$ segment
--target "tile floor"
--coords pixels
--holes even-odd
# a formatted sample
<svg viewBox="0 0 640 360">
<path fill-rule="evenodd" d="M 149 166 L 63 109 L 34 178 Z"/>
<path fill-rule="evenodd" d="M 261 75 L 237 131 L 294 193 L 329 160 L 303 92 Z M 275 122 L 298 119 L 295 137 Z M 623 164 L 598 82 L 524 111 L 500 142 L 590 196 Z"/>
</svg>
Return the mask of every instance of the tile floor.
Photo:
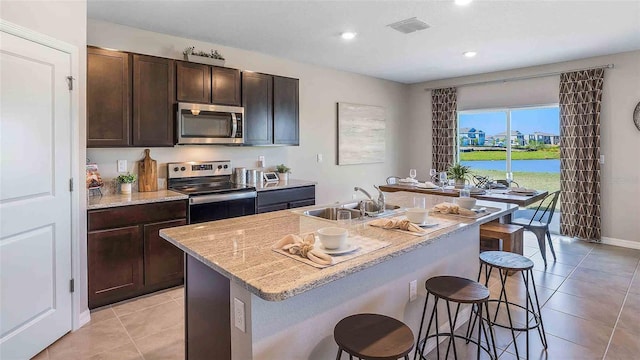
<svg viewBox="0 0 640 360">
<path fill-rule="evenodd" d="M 640 251 L 573 240 L 555 236 L 553 240 L 557 256 L 555 264 L 549 250 L 547 257 L 549 264 L 545 269 L 535 237 L 525 231 L 525 254 L 535 262 L 534 273 L 549 348 L 545 354 L 536 331 L 530 333 L 530 359 L 637 359 L 640 352 Z M 79 330 L 62 338 L 34 358 L 38 360 L 79 359 L 103 360 L 112 359 L 124 360 L 141 359 L 184 359 L 183 291 L 181 287 L 93 311 L 91 322 Z M 496 328 L 499 359 L 517 359 L 510 331 Z M 508 297 L 522 302 L 525 293 L 519 277 L 511 276 L 507 282 Z M 475 348 L 457 342 L 459 359 L 475 358 Z M 519 333 L 516 339 L 521 358 L 525 358 L 525 336 Z M 490 286 L 493 296 L 500 294 L 497 276 L 491 279 Z M 524 322 L 524 317 L 516 315 L 514 320 Z M 435 358 L 435 351 L 427 357 Z"/>
</svg>

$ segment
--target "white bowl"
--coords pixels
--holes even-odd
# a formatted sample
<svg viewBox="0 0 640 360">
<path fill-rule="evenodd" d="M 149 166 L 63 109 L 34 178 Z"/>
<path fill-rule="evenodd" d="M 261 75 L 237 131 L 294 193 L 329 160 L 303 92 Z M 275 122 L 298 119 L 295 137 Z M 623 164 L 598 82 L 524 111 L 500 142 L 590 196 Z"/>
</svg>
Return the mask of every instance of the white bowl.
<svg viewBox="0 0 640 360">
<path fill-rule="evenodd" d="M 348 230 L 343 228 L 333 227 L 329 227 L 323 228 L 317 230 L 318 235 L 320 241 L 324 248 L 329 249 L 338 249 L 342 248 L 346 246 L 347 240 Z"/>
<path fill-rule="evenodd" d="M 409 221 L 413 223 L 420 224 L 422 224 L 426 222 L 428 218 L 428 214 L 429 210 L 424 208 L 408 208 L 406 212 L 406 215 Z"/>
<path fill-rule="evenodd" d="M 468 209 L 472 209 L 475 205 L 477 200 L 475 198 L 467 197 L 459 197 L 454 199 L 454 203 L 463 208 Z"/>
</svg>

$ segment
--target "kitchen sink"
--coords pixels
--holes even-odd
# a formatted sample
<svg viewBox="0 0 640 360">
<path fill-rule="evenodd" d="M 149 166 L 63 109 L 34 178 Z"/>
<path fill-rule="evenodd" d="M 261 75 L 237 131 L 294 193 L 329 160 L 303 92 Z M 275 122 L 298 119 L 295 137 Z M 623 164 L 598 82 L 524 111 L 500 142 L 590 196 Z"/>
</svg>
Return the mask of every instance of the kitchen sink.
<svg viewBox="0 0 640 360">
<path fill-rule="evenodd" d="M 349 203 L 341 204 L 329 207 L 320 208 L 309 210 L 304 211 L 303 214 L 309 216 L 321 218 L 329 220 L 337 220 L 337 214 L 338 210 L 348 210 L 351 214 L 351 219 L 359 219 L 361 214 L 358 201 Z M 396 210 L 400 209 L 400 206 L 387 204 L 385 206 L 385 212 L 381 214 L 373 214 L 367 213 L 366 216 L 369 217 L 384 216 L 393 214 Z"/>
</svg>

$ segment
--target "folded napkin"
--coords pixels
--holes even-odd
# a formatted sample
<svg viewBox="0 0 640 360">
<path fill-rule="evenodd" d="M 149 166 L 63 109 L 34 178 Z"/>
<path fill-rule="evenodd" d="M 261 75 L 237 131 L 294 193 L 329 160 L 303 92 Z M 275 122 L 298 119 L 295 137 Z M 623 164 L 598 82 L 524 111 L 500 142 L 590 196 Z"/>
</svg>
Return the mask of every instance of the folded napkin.
<svg viewBox="0 0 640 360">
<path fill-rule="evenodd" d="M 417 184 L 419 181 L 415 179 L 413 179 L 409 177 L 410 178 L 407 178 L 399 179 L 398 182 L 403 183 L 408 183 Z"/>
<path fill-rule="evenodd" d="M 434 206 L 433 211 L 438 212 L 444 214 L 453 214 L 467 216 L 473 216 L 476 214 L 475 212 L 461 207 L 456 204 L 444 202 Z"/>
<path fill-rule="evenodd" d="M 398 229 L 411 232 L 416 232 L 420 233 L 425 232 L 424 230 L 415 224 L 411 223 L 410 221 L 406 219 L 385 218 L 381 218 L 369 222 L 369 225 L 376 227 L 379 227 L 385 229 Z"/>
<path fill-rule="evenodd" d="M 291 234 L 284 237 L 274 244 L 274 248 L 281 249 L 295 255 L 297 254 L 304 258 L 307 258 L 313 262 L 322 265 L 331 265 L 333 261 L 332 257 L 318 249 L 314 249 L 315 237 L 313 233 L 309 233 L 303 237 Z"/>
<path fill-rule="evenodd" d="M 438 186 L 431 182 L 428 181 L 424 183 L 417 183 L 416 186 L 420 188 L 432 189 L 437 188 L 438 188 Z"/>
</svg>

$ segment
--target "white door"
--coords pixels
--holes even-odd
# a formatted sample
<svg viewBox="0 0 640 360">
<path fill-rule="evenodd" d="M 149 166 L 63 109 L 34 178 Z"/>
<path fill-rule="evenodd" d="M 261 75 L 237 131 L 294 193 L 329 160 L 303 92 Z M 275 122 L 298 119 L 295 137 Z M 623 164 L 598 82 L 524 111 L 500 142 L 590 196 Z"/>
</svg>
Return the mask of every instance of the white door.
<svg viewBox="0 0 640 360">
<path fill-rule="evenodd" d="M 0 31 L 0 277 L 0 356 L 1 360 L 30 358 L 71 330 L 72 322 L 70 283 L 71 275 L 71 196 L 69 185 L 71 174 L 71 98 L 66 79 L 71 70 L 70 54 Z"/>
</svg>

